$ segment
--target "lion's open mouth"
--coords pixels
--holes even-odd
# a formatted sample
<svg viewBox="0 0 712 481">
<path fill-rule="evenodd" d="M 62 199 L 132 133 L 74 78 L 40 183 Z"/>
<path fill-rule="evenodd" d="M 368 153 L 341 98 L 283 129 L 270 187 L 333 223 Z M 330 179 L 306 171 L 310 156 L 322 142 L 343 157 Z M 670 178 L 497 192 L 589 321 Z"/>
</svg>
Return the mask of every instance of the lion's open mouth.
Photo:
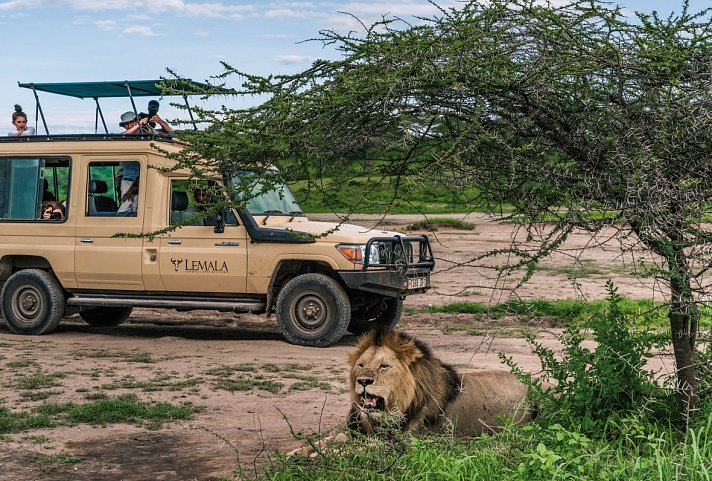
<svg viewBox="0 0 712 481">
<path fill-rule="evenodd" d="M 367 393 L 363 393 L 361 397 L 362 401 L 362 407 L 367 410 L 385 410 L 385 402 L 384 398 L 376 396 L 371 395 Z"/>
</svg>

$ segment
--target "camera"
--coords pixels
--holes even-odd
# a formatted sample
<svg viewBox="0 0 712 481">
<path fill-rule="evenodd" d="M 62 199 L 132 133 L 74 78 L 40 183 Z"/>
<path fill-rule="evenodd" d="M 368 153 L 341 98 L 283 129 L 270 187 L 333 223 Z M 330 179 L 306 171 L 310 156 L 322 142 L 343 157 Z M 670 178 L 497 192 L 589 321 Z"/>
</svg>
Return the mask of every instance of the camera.
<svg viewBox="0 0 712 481">
<path fill-rule="evenodd" d="M 52 212 L 51 217 L 52 220 L 62 220 L 62 214 L 59 212 Z"/>
<path fill-rule="evenodd" d="M 154 116 L 158 114 L 159 109 L 160 105 L 158 101 L 154 100 L 152 100 L 148 102 L 148 115 L 149 119 Z M 150 122 L 151 127 L 155 127 L 157 123 L 153 122 Z"/>
</svg>

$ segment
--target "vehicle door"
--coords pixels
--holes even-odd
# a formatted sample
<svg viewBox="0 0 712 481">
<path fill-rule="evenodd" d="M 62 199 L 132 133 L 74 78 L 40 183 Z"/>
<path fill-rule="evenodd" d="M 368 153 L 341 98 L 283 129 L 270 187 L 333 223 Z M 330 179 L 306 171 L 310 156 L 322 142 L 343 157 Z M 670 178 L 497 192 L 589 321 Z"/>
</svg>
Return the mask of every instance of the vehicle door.
<svg viewBox="0 0 712 481">
<path fill-rule="evenodd" d="M 167 225 L 175 225 L 182 222 L 190 222 L 174 231 L 156 237 L 159 247 L 158 255 L 161 278 L 167 292 L 182 292 L 240 294 L 246 292 L 247 260 L 247 234 L 244 226 L 238 224 L 234 216 L 230 214 L 225 217 L 224 233 L 215 233 L 216 216 L 201 217 L 201 205 L 196 199 L 196 191 L 210 188 L 187 179 L 172 179 L 170 190 L 171 197 Z"/>
<path fill-rule="evenodd" d="M 82 205 L 78 216 L 76 230 L 75 270 L 78 287 L 82 289 L 121 290 L 143 290 L 144 286 L 142 274 L 143 216 L 147 208 L 145 183 L 147 166 L 147 157 L 135 154 L 129 158 L 108 158 L 102 157 L 90 158 L 84 165 L 81 199 Z M 133 189 L 123 200 L 121 187 L 124 168 L 133 172 L 138 167 L 140 176 L 123 183 Z"/>
</svg>

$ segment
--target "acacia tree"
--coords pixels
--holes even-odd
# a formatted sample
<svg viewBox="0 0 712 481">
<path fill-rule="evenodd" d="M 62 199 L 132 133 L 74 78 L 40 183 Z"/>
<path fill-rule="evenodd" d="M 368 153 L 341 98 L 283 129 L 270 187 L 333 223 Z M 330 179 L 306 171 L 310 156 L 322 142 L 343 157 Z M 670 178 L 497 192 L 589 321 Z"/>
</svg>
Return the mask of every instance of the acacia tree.
<svg viewBox="0 0 712 481">
<path fill-rule="evenodd" d="M 503 270 L 522 269 L 531 274 L 538 261 L 558 248 L 572 232 L 581 229 L 595 234 L 614 225 L 660 260 L 651 273 L 667 282 L 669 289 L 669 318 L 682 407 L 686 410 L 699 406 L 695 351 L 700 304 L 710 292 L 707 274 L 712 262 L 712 231 L 708 225 L 712 178 L 712 54 L 710 9 L 692 15 L 684 3 L 681 13 L 663 19 L 655 14 L 626 17 L 620 9 L 595 0 L 557 7 L 528 0 L 493 0 L 489 2 L 472 1 L 411 25 L 397 19 L 385 19 L 357 33 L 321 32 L 319 40 L 338 49 L 339 60 L 320 60 L 296 75 L 263 77 L 247 75 L 227 64 L 219 80 L 239 76 L 242 94 L 261 94 L 266 101 L 255 108 L 201 112 L 201 119 L 212 124 L 206 131 L 187 134 L 195 154 L 228 165 L 237 161 L 246 165 L 279 162 L 286 174 L 310 179 L 316 187 L 325 172 L 334 177 L 356 164 L 370 177 L 372 189 L 382 189 L 386 178 L 393 198 L 398 198 L 406 179 L 416 178 L 449 186 L 456 196 L 466 187 L 477 187 L 477 196 L 460 198 L 474 209 L 484 207 L 501 218 L 515 217 L 526 222 L 534 248 L 517 243 L 489 255 L 507 253 L 514 261 L 498 267 Z M 497 209 L 504 201 L 512 207 L 507 212 Z M 550 223 L 547 229 L 537 229 L 543 220 Z"/>
</svg>

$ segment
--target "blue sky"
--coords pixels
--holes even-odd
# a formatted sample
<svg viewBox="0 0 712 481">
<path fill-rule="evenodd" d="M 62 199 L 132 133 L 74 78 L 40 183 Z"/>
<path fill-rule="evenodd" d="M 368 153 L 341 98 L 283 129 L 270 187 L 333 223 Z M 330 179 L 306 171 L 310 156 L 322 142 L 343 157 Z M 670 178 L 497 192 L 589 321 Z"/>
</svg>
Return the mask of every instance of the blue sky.
<svg viewBox="0 0 712 481">
<path fill-rule="evenodd" d="M 355 1 L 155 0 L 0 0 L 0 29 L 3 48 L 3 66 L 0 70 L 0 135 L 5 116 L 8 131 L 14 103 L 20 103 L 29 115 L 30 124 L 34 125 L 35 102 L 31 90 L 17 88 L 17 82 L 54 82 L 140 79 L 159 78 L 167 66 L 194 80 L 202 80 L 221 71 L 219 61 L 224 61 L 244 71 L 261 74 L 290 72 L 307 67 L 315 58 L 335 55 L 316 42 L 301 42 L 317 35 L 319 30 L 331 28 L 346 31 L 359 28 L 353 18 L 340 12 L 348 12 L 368 23 L 378 19 L 384 14 L 403 17 L 411 15 L 430 16 L 436 13 L 436 8 L 425 0 Z M 94 105 L 92 101 L 40 94 L 43 108 L 52 133 L 94 132 Z M 681 9 L 681 3 L 662 0 L 621 0 L 619 4 L 631 10 L 668 12 Z M 110 131 L 119 131 L 117 117 L 131 106 L 127 99 L 103 101 L 102 106 Z M 712 5 L 711 0 L 690 0 L 690 9 L 695 12 Z M 177 113 L 164 101 L 160 110 L 164 117 L 170 118 Z M 457 0 L 445 0 L 437 3 L 443 6 L 456 4 Z M 139 99 L 139 109 L 146 99 Z"/>
</svg>

